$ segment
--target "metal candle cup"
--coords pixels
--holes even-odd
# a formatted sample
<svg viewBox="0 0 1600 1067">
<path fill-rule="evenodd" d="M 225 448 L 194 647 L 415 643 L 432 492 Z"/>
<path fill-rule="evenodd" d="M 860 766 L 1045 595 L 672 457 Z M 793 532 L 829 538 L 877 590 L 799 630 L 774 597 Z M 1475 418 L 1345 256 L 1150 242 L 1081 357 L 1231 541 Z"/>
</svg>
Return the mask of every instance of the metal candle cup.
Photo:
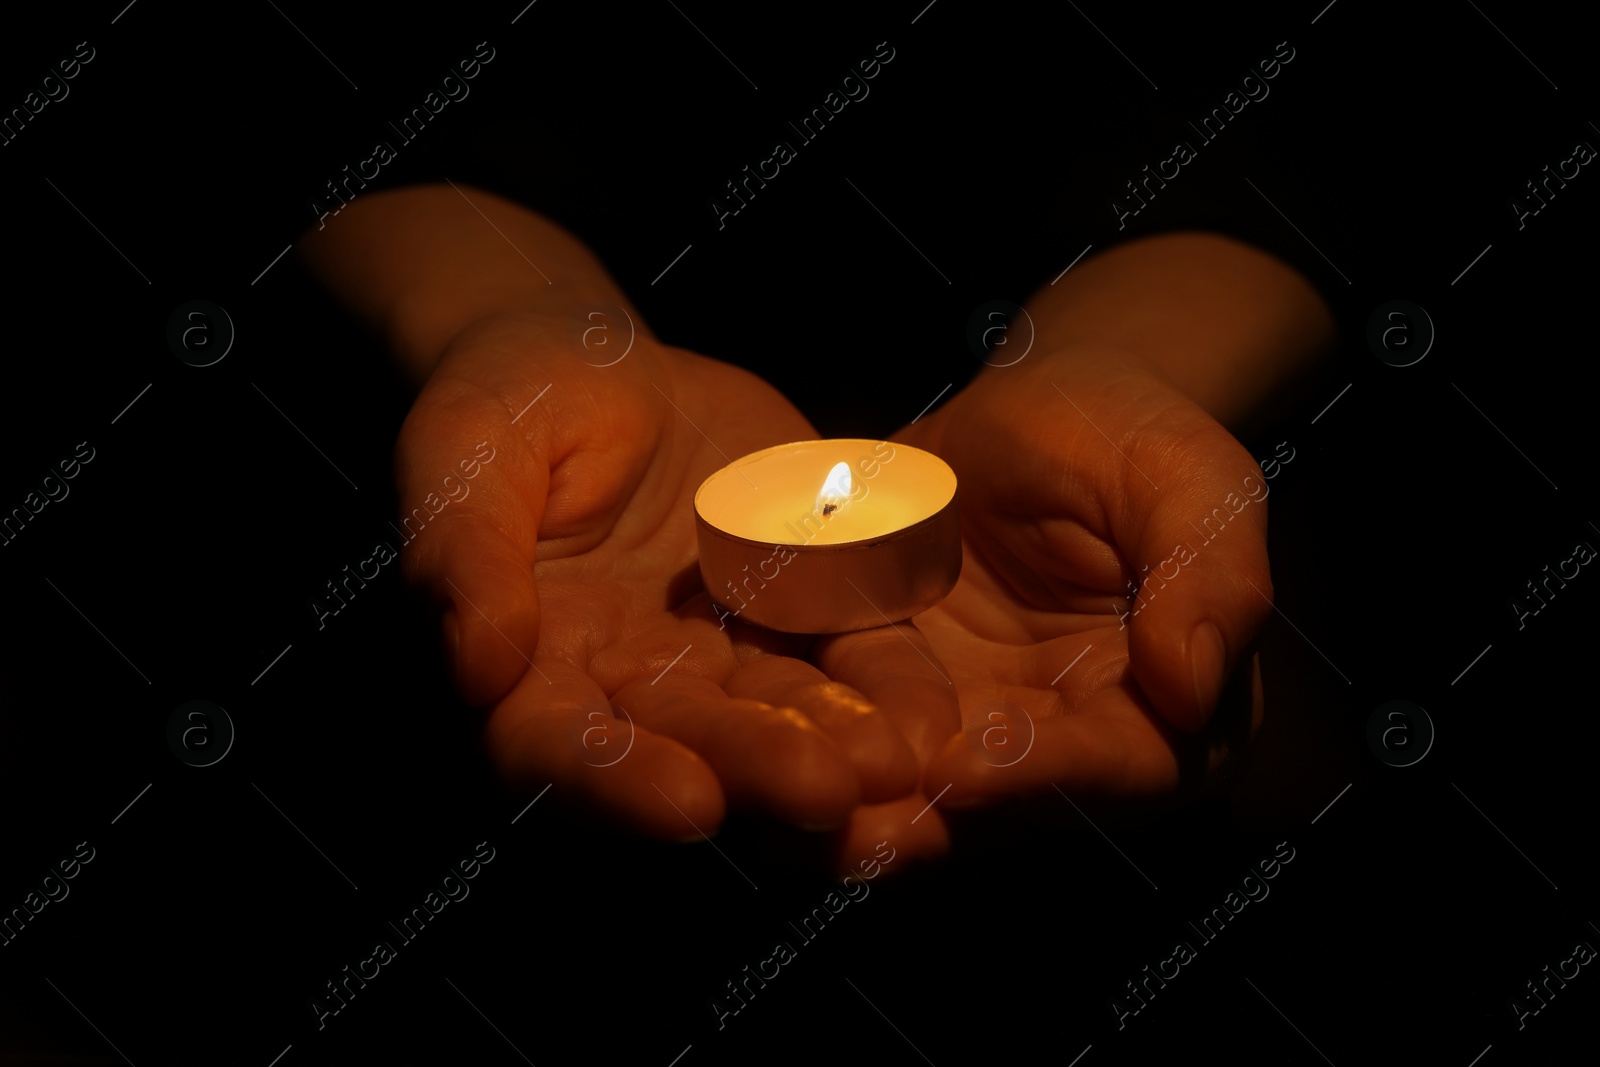
<svg viewBox="0 0 1600 1067">
<path fill-rule="evenodd" d="M 954 471 L 934 454 L 904 445 L 861 438 L 786 443 L 745 456 L 707 478 L 694 496 L 701 575 L 724 623 L 730 616 L 784 633 L 847 633 L 906 619 L 942 601 L 959 577 L 962 556 Z"/>
</svg>

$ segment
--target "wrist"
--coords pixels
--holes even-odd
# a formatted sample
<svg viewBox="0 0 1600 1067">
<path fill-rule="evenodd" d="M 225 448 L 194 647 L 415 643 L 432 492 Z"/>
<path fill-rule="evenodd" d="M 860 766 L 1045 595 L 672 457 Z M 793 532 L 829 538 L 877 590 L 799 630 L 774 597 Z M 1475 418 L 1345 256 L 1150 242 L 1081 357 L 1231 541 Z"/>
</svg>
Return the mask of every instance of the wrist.
<svg viewBox="0 0 1600 1067">
<path fill-rule="evenodd" d="M 338 225 L 307 233 L 299 244 L 309 267 L 350 309 L 381 332 L 414 382 L 424 380 L 454 339 L 480 322 L 512 314 L 582 314 L 592 310 L 622 308 L 624 297 L 590 250 L 572 234 L 524 207 L 478 188 L 428 185 L 379 192 L 361 198 L 342 212 Z"/>
<path fill-rule="evenodd" d="M 531 304 L 523 307 L 505 306 L 463 320 L 437 349 L 417 350 L 415 362 L 424 380 L 441 373 L 448 374 L 452 363 L 462 358 L 473 361 L 475 368 L 487 354 L 496 353 L 515 363 L 546 364 L 550 372 L 559 374 L 559 368 L 568 363 L 588 362 L 593 366 L 605 361 L 589 357 L 591 347 L 586 347 L 585 331 L 600 328 L 580 309 L 553 309 Z M 619 352 L 629 348 L 627 339 L 618 337 L 616 346 Z M 630 356 L 643 355 L 639 345 L 634 345 Z"/>
<path fill-rule="evenodd" d="M 1158 363 L 1132 347 L 1095 339 L 1080 339 L 1031 350 L 1025 358 L 1005 367 L 988 365 L 946 407 L 956 407 L 956 401 L 971 397 L 990 399 L 1015 398 L 1015 402 L 1026 403 L 1030 397 L 1040 400 L 1058 397 L 1063 392 L 1070 396 L 1087 386 L 1095 388 L 1133 387 L 1181 392 Z"/>
<path fill-rule="evenodd" d="M 467 293 L 440 288 L 401 295 L 386 311 L 380 326 L 399 363 L 415 384 L 426 380 L 443 357 L 452 349 L 473 338 L 513 331 L 571 349 L 580 356 L 585 348 L 609 343 L 614 336 L 618 350 L 627 349 L 629 339 L 645 331 L 637 314 L 623 306 L 608 287 L 570 283 L 533 289 L 518 285 L 480 286 Z M 611 356 L 596 354 L 596 359 L 602 363 Z"/>
<path fill-rule="evenodd" d="M 1027 304 L 1038 344 L 1051 351 L 1066 347 L 1115 347 L 1137 355 L 1146 367 L 1231 430 L 1259 415 L 1332 346 L 1332 313 L 1314 286 L 1289 265 L 1254 247 L 1216 234 L 1173 233 L 1128 242 L 1089 259 L 1056 284 L 1042 288 Z"/>
</svg>

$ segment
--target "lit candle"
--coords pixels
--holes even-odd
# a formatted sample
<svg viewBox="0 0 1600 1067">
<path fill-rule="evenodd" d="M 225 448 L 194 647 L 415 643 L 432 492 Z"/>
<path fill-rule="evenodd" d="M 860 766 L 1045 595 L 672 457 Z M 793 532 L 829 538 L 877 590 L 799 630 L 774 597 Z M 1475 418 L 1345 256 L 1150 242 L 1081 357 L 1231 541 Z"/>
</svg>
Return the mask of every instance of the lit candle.
<svg viewBox="0 0 1600 1067">
<path fill-rule="evenodd" d="M 695 495 L 701 575 L 724 623 L 731 617 L 779 631 L 799 633 L 847 632 L 904 620 L 945 598 L 960 574 L 961 554 L 954 471 L 936 455 L 901 444 L 852 439 L 786 443 L 745 456 L 707 478 Z"/>
</svg>

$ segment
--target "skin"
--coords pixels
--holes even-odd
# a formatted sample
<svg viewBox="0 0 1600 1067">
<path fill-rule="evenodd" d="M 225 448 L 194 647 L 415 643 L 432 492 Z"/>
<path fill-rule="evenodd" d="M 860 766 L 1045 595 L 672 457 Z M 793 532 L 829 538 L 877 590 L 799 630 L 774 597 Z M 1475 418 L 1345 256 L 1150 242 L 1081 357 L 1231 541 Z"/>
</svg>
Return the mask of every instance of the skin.
<svg viewBox="0 0 1600 1067">
<path fill-rule="evenodd" d="M 309 265 L 348 306 L 382 332 L 421 390 L 396 447 L 402 506 L 422 499 L 486 443 L 495 456 L 405 554 L 404 572 L 442 605 L 444 642 L 461 695 L 487 710 L 486 746 L 506 780 L 531 790 L 552 787 L 637 832 L 678 841 L 713 833 L 730 808 L 758 810 L 804 830 L 830 830 L 834 865 L 845 870 L 887 839 L 912 860 L 941 856 L 951 845 L 944 811 L 1048 792 L 1133 798 L 1171 795 L 1220 767 L 1260 720 L 1260 691 L 1250 646 L 1271 608 L 1264 504 L 1251 504 L 1163 590 L 1130 616 L 1127 582 L 1195 536 L 1192 525 L 1260 470 L 1232 435 L 1331 335 L 1331 317 L 1308 284 L 1284 265 L 1240 244 L 1207 235 L 1174 235 L 1126 245 L 1080 265 L 1027 305 L 1037 333 L 1026 358 L 984 371 L 968 388 L 894 439 L 939 453 L 960 478 L 964 560 L 961 582 L 941 606 L 897 626 L 816 639 L 775 634 L 717 616 L 698 579 L 692 496 L 702 479 L 741 454 L 817 434 L 799 411 L 753 374 L 659 342 L 583 245 L 539 216 L 481 190 L 441 185 L 366 195 L 300 244 Z M 1201 620 L 1216 624 L 1217 648 L 1191 636 Z M 1022 759 L 998 742 L 1033 738 Z M 993 719 L 997 700 L 1022 710 Z"/>
<path fill-rule="evenodd" d="M 945 406 L 895 437 L 944 457 L 959 477 L 964 552 L 962 576 L 947 600 L 913 620 L 935 669 L 952 680 L 923 711 L 931 722 L 948 723 L 953 702 L 962 724 L 925 763 L 923 787 L 914 798 L 860 809 L 843 836 L 847 855 L 887 836 L 915 859 L 941 856 L 950 846 L 946 811 L 1060 793 L 1126 804 L 1176 800 L 1216 783 L 1262 721 L 1263 698 L 1254 643 L 1272 608 L 1273 587 L 1266 549 L 1267 509 L 1262 471 L 1230 431 L 1257 422 L 1332 343 L 1332 312 L 1302 276 L 1260 251 L 1213 234 L 1175 234 L 1128 243 L 1081 265 L 1026 305 L 1035 336 L 1025 356 L 996 349 L 983 373 Z M 1173 577 L 1132 594 L 1128 584 L 1148 569 Z M 1220 534 L 1198 528 L 1217 507 L 1227 519 Z M 1200 624 L 1215 626 L 1216 639 L 1199 636 Z"/>
<path fill-rule="evenodd" d="M 735 457 L 774 444 L 817 436 L 803 416 L 769 386 L 745 371 L 658 342 L 581 243 L 533 214 L 481 191 L 447 186 L 401 190 L 365 198 L 344 211 L 338 226 L 307 234 L 301 247 L 313 269 L 358 313 L 387 335 L 402 363 L 423 385 L 397 442 L 396 467 L 402 501 L 419 503 L 465 460 L 494 451 L 461 498 L 407 548 L 402 568 L 443 608 L 443 639 L 460 692 L 470 703 L 490 709 L 484 734 L 489 751 L 506 780 L 534 791 L 547 785 L 632 829 L 669 840 L 696 840 L 715 831 L 730 807 L 762 810 L 804 830 L 839 828 L 860 804 L 908 795 L 917 784 L 919 764 L 886 706 L 864 699 L 850 670 L 827 676 L 805 660 L 811 642 L 719 620 L 698 581 L 691 495 L 703 479 Z M 587 335 L 596 308 L 604 308 L 616 336 Z M 637 324 L 628 349 L 625 322 Z"/>
</svg>

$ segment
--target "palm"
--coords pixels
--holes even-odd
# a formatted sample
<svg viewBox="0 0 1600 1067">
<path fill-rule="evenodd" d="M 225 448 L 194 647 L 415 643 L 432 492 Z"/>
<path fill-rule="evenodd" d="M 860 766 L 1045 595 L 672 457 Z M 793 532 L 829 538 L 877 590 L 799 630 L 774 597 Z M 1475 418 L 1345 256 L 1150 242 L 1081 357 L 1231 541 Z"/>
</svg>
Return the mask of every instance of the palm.
<svg viewBox="0 0 1600 1067">
<path fill-rule="evenodd" d="M 493 707 L 487 730 L 491 752 L 508 779 L 535 787 L 550 782 L 634 827 L 667 838 L 692 838 L 716 828 L 728 805 L 762 808 L 800 826 L 838 826 L 862 798 L 876 799 L 911 789 L 916 763 L 894 730 L 859 698 L 802 661 L 807 643 L 718 621 L 698 579 L 692 497 L 701 480 L 731 459 L 774 443 L 816 436 L 804 418 L 765 383 L 741 371 L 640 337 L 626 358 L 604 368 L 585 363 L 551 322 L 502 322 L 458 344 L 430 383 L 402 435 L 401 472 L 424 472 L 457 441 L 489 437 L 505 453 L 494 465 L 499 479 L 475 510 L 462 508 L 451 536 L 420 547 L 407 564 L 416 578 L 442 588 L 453 604 L 458 682 L 470 700 Z"/>
<path fill-rule="evenodd" d="M 899 629 L 924 641 L 959 706 L 960 739 L 951 728 L 926 766 L 922 795 L 948 808 L 1047 791 L 1151 797 L 1172 793 L 1190 773 L 1212 769 L 1248 734 L 1260 705 L 1246 687 L 1229 687 L 1224 714 L 1211 717 L 1218 693 L 1199 691 L 1189 665 L 1191 629 L 1199 618 L 1215 618 L 1226 632 L 1230 658 L 1237 659 L 1270 607 L 1271 584 L 1266 570 L 1264 506 L 1238 515 L 1236 530 L 1205 548 L 1164 592 L 1147 589 L 1132 617 L 1128 582 L 1170 555 L 1177 542 L 1204 543 L 1198 524 L 1257 468 L 1242 448 L 1203 412 L 1146 374 L 1106 360 L 1085 359 L 980 379 L 938 413 L 902 433 L 901 439 L 937 453 L 954 467 L 960 483 L 964 552 L 962 576 L 948 599 Z M 916 829 L 935 844 L 947 833 L 929 812 Z"/>
<path fill-rule="evenodd" d="M 1075 762 L 1086 780 L 1066 785 L 1092 785 L 1115 757 L 1124 780 L 1113 787 L 1131 792 L 1160 792 L 1175 785 L 1178 769 L 1173 733 L 1153 710 L 1129 671 L 1129 631 L 1122 622 L 1127 590 L 1082 584 L 1065 575 L 1080 574 L 1111 554 L 1130 572 L 1134 570 L 1110 544 L 1094 550 L 1050 536 L 1049 521 L 1079 521 L 1063 514 L 1035 523 L 1011 523 L 977 514 L 964 541 L 963 575 L 949 599 L 916 619 L 955 685 L 968 747 L 1009 791 L 1034 789 L 1061 782 L 1063 767 L 1033 756 L 1040 723 L 1050 723 L 1059 736 L 1070 727 L 1077 750 Z M 1007 576 L 1025 568 L 1049 576 L 1051 567 L 1061 577 L 1059 588 L 1043 581 L 1027 586 L 1014 585 Z"/>
</svg>

